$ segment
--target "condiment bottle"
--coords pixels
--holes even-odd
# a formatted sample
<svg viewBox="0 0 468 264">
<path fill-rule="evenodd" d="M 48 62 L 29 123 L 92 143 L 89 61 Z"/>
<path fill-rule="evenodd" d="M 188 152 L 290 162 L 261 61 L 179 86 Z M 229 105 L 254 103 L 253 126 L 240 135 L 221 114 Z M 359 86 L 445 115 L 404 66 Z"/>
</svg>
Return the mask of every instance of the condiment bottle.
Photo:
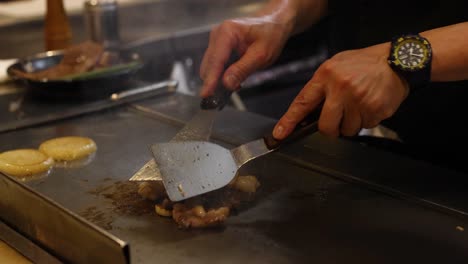
<svg viewBox="0 0 468 264">
<path fill-rule="evenodd" d="M 107 49 L 118 49 L 120 44 L 119 24 L 118 17 L 118 5 L 116 0 L 86 0 L 84 4 L 84 15 L 87 34 L 91 40 L 101 44 Z"/>
<path fill-rule="evenodd" d="M 47 0 L 47 7 L 45 19 L 44 33 L 45 41 L 45 50 L 57 50 L 64 49 L 71 45 L 72 37 L 72 32 L 66 12 L 64 7 L 63 0 Z"/>
</svg>

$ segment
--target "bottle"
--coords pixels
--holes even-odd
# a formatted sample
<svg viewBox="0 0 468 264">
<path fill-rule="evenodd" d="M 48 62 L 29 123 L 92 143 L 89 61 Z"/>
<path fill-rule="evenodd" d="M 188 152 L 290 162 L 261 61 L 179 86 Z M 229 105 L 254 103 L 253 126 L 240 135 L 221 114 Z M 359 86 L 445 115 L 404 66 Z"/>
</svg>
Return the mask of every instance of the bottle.
<svg viewBox="0 0 468 264">
<path fill-rule="evenodd" d="M 111 50 L 118 49 L 120 44 L 119 24 L 118 17 L 118 5 L 116 0 L 86 0 L 84 4 L 84 14 L 86 30 L 89 38 L 93 41 L 102 44 L 107 49 Z"/>
<path fill-rule="evenodd" d="M 72 32 L 70 24 L 64 7 L 63 0 L 47 0 L 47 7 L 46 11 L 44 31 L 45 43 L 45 47 L 46 51 L 53 50 L 59 50 L 64 49 L 71 45 L 72 37 Z"/>
</svg>

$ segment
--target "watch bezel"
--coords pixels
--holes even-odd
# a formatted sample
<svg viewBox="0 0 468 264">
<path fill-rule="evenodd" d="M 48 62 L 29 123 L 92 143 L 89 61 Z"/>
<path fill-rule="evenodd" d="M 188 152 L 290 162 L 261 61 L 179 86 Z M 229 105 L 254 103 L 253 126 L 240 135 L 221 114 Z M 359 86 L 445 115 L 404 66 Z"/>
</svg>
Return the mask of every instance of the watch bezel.
<svg viewBox="0 0 468 264">
<path fill-rule="evenodd" d="M 432 58 L 432 47 L 427 39 L 417 34 L 405 34 L 394 38 L 391 43 L 391 49 L 389 59 L 390 66 L 391 65 L 398 68 L 399 70 L 407 72 L 416 72 L 428 67 L 431 62 Z M 427 56 L 425 59 L 424 63 L 413 67 L 409 67 L 399 63 L 399 59 L 397 57 L 397 47 L 399 47 L 401 43 L 408 40 L 416 41 L 423 45 L 427 51 Z"/>
</svg>

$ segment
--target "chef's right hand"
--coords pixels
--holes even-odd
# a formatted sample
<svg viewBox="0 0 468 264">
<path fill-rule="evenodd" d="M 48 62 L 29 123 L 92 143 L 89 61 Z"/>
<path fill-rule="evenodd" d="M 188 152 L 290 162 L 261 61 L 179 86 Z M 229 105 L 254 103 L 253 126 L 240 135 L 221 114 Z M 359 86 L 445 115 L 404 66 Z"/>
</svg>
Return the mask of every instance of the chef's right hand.
<svg viewBox="0 0 468 264">
<path fill-rule="evenodd" d="M 286 23 L 280 22 L 271 15 L 266 15 L 259 17 L 228 20 L 216 27 L 211 31 L 209 44 L 202 61 L 200 72 L 200 76 L 203 81 L 203 86 L 201 90 L 201 96 L 206 97 L 212 94 L 219 81 L 222 81 L 225 87 L 232 90 L 236 90 L 240 88 L 240 84 L 251 74 L 255 71 L 270 65 L 276 60 L 290 35 L 293 28 Z M 237 52 L 239 59 L 231 65 L 225 70 L 225 65 L 229 59 L 233 51 Z"/>
</svg>

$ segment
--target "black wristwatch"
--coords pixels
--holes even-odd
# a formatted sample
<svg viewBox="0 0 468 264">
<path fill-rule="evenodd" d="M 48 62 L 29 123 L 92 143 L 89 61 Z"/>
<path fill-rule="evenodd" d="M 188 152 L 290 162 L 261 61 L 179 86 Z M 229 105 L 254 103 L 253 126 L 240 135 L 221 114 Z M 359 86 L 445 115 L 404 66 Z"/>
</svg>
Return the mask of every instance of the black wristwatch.
<svg viewBox="0 0 468 264">
<path fill-rule="evenodd" d="M 412 92 L 427 85 L 430 81 L 432 58 L 432 49 L 429 41 L 425 38 L 417 34 L 407 34 L 395 37 L 391 44 L 391 48 L 388 62 L 392 69 L 399 74 L 402 78 L 406 80 Z"/>
</svg>

